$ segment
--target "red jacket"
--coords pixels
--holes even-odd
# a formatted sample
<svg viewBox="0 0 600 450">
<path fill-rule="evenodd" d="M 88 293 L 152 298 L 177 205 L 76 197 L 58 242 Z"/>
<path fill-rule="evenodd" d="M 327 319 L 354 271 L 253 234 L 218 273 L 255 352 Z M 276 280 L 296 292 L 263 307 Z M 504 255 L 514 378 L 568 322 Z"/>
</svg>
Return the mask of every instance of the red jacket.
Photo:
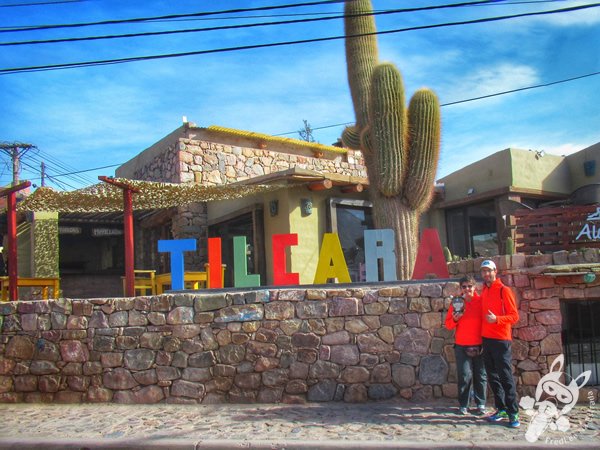
<svg viewBox="0 0 600 450">
<path fill-rule="evenodd" d="M 482 337 L 500 340 L 512 340 L 511 325 L 519 321 L 519 315 L 514 295 L 511 289 L 504 285 L 497 277 L 490 287 L 484 284 L 481 295 L 482 329 Z M 489 323 L 486 318 L 489 309 L 497 316 L 497 323 Z"/>
<path fill-rule="evenodd" d="M 481 317 L 481 297 L 475 292 L 471 301 L 465 301 L 465 308 L 463 316 L 456 323 L 452 317 L 453 311 L 453 307 L 451 304 L 446 316 L 445 323 L 445 327 L 450 330 L 456 328 L 455 339 L 456 344 L 464 346 L 472 346 L 482 344 L 481 331 L 482 324 Z"/>
</svg>

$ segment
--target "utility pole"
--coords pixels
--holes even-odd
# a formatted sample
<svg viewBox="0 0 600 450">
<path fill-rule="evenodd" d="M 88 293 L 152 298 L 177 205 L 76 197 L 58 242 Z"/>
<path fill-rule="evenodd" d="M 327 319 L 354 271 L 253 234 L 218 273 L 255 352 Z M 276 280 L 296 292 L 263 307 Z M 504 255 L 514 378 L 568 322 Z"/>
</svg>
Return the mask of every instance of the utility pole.
<svg viewBox="0 0 600 450">
<path fill-rule="evenodd" d="M 19 142 L 7 143 L 9 142 L 0 143 L 0 149 L 6 153 L 11 157 L 13 169 L 13 177 L 12 186 L 16 186 L 19 181 L 20 159 L 27 152 L 32 149 L 38 148 L 32 144 L 23 143 Z"/>
<path fill-rule="evenodd" d="M 45 164 L 42 160 L 41 165 L 41 186 L 44 187 L 45 185 Z"/>
</svg>

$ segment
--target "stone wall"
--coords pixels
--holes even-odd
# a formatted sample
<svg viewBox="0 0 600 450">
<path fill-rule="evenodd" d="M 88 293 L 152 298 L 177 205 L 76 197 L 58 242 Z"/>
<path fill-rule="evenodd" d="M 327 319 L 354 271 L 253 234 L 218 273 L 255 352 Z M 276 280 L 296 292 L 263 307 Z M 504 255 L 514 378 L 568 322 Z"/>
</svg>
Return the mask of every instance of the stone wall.
<svg viewBox="0 0 600 450">
<path fill-rule="evenodd" d="M 0 401 L 51 402 L 113 401 L 118 402 L 243 402 L 366 401 L 398 396 L 420 399 L 454 395 L 452 352 L 452 335 L 441 327 L 445 301 L 457 288 L 457 282 L 398 285 L 386 288 L 274 290 L 207 294 L 187 293 L 149 297 L 4 303 L 0 307 L 3 324 L 0 345 Z"/>
<path fill-rule="evenodd" d="M 0 316 L 3 322 L 0 340 L 0 402 L 60 402 L 185 403 L 345 401 L 360 402 L 398 397 L 420 401 L 456 395 L 453 335 L 441 326 L 451 296 L 458 292 L 457 281 L 418 283 L 396 283 L 387 287 L 363 285 L 351 288 L 335 286 L 325 289 L 306 288 L 216 292 L 191 292 L 148 297 L 78 300 L 67 299 L 0 304 Z M 531 394 L 553 359 L 562 352 L 560 302 L 600 297 L 600 284 L 580 282 L 581 275 L 555 277 L 543 275 L 544 270 L 505 269 L 505 281 L 516 289 L 521 318 L 514 331 L 514 364 L 520 394 Z"/>
</svg>

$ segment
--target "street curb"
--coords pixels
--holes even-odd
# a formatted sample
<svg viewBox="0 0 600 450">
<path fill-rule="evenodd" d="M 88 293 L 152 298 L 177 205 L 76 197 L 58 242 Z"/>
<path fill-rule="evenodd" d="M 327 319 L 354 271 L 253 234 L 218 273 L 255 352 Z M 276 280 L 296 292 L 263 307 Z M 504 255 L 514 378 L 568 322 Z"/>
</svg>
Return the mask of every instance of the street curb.
<svg viewBox="0 0 600 450">
<path fill-rule="evenodd" d="M 479 443 L 471 441 L 449 443 L 445 442 L 384 441 L 368 441 L 344 440 L 330 441 L 308 440 L 299 441 L 279 440 L 204 440 L 182 439 L 147 440 L 133 439 L 105 439 L 69 440 L 55 439 L 49 441 L 45 439 L 22 439 L 0 438 L 0 450 L 12 450 L 16 449 L 73 450 L 101 449 L 120 450 L 172 450 L 236 450 L 245 449 L 268 450 L 318 450 L 403 449 L 507 449 L 507 442 L 491 442 Z M 591 442 L 570 443 L 559 446 L 563 449 L 586 450 L 596 450 L 598 445 Z M 530 450 L 547 450 L 549 446 L 545 442 L 533 443 L 519 443 L 519 448 L 524 448 Z"/>
</svg>

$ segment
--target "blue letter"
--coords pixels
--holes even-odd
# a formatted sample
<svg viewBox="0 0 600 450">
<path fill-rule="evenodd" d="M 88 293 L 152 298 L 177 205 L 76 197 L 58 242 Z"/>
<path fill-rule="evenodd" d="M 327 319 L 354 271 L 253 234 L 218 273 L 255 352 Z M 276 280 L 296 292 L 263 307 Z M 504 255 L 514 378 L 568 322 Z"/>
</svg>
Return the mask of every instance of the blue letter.
<svg viewBox="0 0 600 450">
<path fill-rule="evenodd" d="M 178 240 L 158 240 L 158 252 L 169 252 L 171 255 L 171 290 L 184 290 L 184 263 L 183 252 L 196 250 L 196 239 L 180 239 Z"/>
</svg>

